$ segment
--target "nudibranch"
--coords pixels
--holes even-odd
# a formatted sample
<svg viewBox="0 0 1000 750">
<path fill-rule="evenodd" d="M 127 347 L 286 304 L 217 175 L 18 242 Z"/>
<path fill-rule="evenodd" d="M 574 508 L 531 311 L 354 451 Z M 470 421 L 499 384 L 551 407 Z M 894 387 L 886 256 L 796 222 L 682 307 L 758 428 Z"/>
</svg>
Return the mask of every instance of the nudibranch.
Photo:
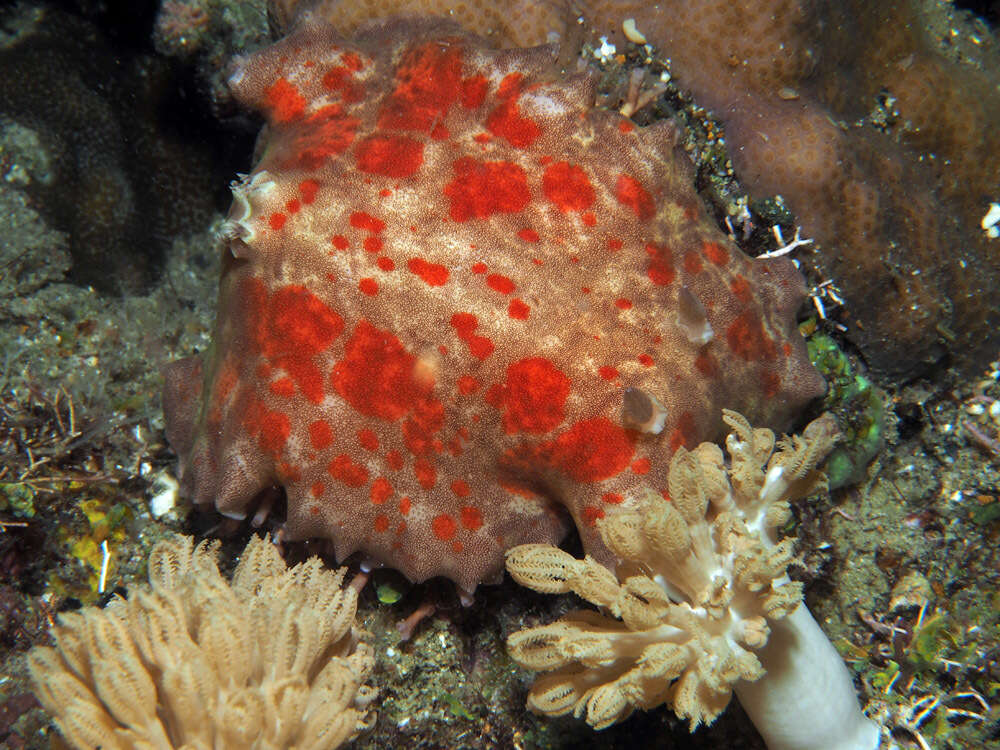
<svg viewBox="0 0 1000 750">
<path fill-rule="evenodd" d="M 339 560 L 356 550 L 417 580 L 446 575 L 468 590 L 501 574 L 505 550 L 521 543 L 556 543 L 575 522 L 587 552 L 610 561 L 595 525 L 605 514 L 632 507 L 640 486 L 664 491 L 671 455 L 719 434 L 721 407 L 735 408 L 758 423 L 782 426 L 825 387 L 807 356 L 794 319 L 806 288 L 789 259 L 748 259 L 718 230 L 692 187 L 693 170 L 667 122 L 642 128 L 615 112 L 595 108 L 595 80 L 586 73 L 559 75 L 554 45 L 499 51 L 445 21 L 397 20 L 369 27 L 348 41 L 308 13 L 288 37 L 237 62 L 229 83 L 237 99 L 267 117 L 256 167 L 235 184 L 232 209 L 223 234 L 225 252 L 213 346 L 206 358 L 179 360 L 166 372 L 165 407 L 169 440 L 180 456 L 181 488 L 190 498 L 235 518 L 250 514 L 260 493 L 282 487 L 287 498 L 285 538 L 330 538 Z"/>
</svg>

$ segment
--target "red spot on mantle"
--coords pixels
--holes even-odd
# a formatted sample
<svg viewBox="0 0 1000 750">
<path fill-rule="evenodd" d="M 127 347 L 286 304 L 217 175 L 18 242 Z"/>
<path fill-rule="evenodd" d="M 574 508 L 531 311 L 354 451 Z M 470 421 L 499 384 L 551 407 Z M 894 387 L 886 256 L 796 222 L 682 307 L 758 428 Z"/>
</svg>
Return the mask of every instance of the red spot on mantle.
<svg viewBox="0 0 1000 750">
<path fill-rule="evenodd" d="M 388 331 L 378 329 L 364 318 L 356 326 L 345 346 L 344 358 L 334 366 L 331 380 L 335 391 L 361 414 L 387 420 L 398 420 L 408 413 L 415 403 L 430 393 L 433 383 L 417 380 L 414 375 L 416 358 L 405 349 L 399 339 Z"/>
<path fill-rule="evenodd" d="M 632 459 L 634 447 L 625 430 L 604 417 L 597 417 L 578 422 L 545 448 L 551 449 L 551 463 L 579 483 L 597 482 L 616 476 L 628 467 Z"/>
<path fill-rule="evenodd" d="M 435 467 L 424 457 L 419 457 L 414 464 L 414 473 L 418 482 L 423 488 L 428 490 L 433 488 L 436 483 L 437 473 Z"/>
<path fill-rule="evenodd" d="M 593 204 L 595 197 L 595 191 L 585 171 L 577 165 L 571 165 L 567 162 L 563 161 L 548 165 L 543 174 L 542 185 L 546 198 L 563 212 L 578 211 L 583 211 L 589 208 Z"/>
<path fill-rule="evenodd" d="M 496 213 L 514 213 L 522 211 L 531 200 L 525 170 L 518 165 L 508 162 L 481 162 L 468 157 L 462 157 L 453 163 L 455 178 L 445 186 L 444 193 L 450 200 L 450 216 L 454 221 L 463 222 L 472 218 L 485 219 Z"/>
<path fill-rule="evenodd" d="M 486 401 L 503 412 L 503 427 L 507 434 L 522 432 L 537 434 L 544 434 L 556 428 L 565 418 L 565 406 L 571 387 L 570 379 L 547 358 L 534 357 L 520 360 L 507 367 L 505 384 L 492 386 L 486 394 Z"/>
<path fill-rule="evenodd" d="M 366 450 L 372 452 L 376 451 L 379 445 L 379 441 L 377 435 L 371 429 L 363 428 L 357 434 L 359 444 Z"/>
<path fill-rule="evenodd" d="M 356 462 L 349 456 L 345 454 L 341 454 L 334 458 L 328 466 L 328 471 L 332 477 L 340 481 L 350 487 L 359 487 L 363 486 L 367 483 L 369 474 L 366 468 L 362 465 Z"/>
<path fill-rule="evenodd" d="M 457 527 L 455 520 L 449 515 L 445 514 L 440 514 L 433 519 L 432 524 L 432 531 L 437 538 L 443 541 L 451 540 L 456 533 Z"/>
<path fill-rule="evenodd" d="M 675 452 L 681 447 L 685 447 L 691 450 L 697 444 L 695 423 L 693 416 L 688 410 L 679 415 L 677 426 L 670 432 L 669 442 L 671 451 Z"/>
<path fill-rule="evenodd" d="M 704 352 L 700 352 L 694 362 L 696 368 L 703 376 L 715 378 L 718 374 L 718 366 L 711 354 Z"/>
<path fill-rule="evenodd" d="M 475 315 L 470 313 L 461 312 L 451 315 L 450 324 L 455 329 L 459 338 L 467 343 L 470 353 L 479 359 L 485 359 L 494 351 L 494 343 L 488 338 L 473 333 L 478 326 L 478 320 Z"/>
<path fill-rule="evenodd" d="M 359 142 L 355 151 L 358 167 L 361 171 L 393 178 L 401 178 L 413 176 L 422 165 L 424 160 L 422 143 L 402 135 L 373 135 Z"/>
<path fill-rule="evenodd" d="M 370 489 L 370 498 L 373 504 L 380 505 L 390 498 L 394 492 L 392 485 L 385 477 L 377 477 L 374 481 Z"/>
<path fill-rule="evenodd" d="M 269 296 L 263 283 L 256 279 L 251 279 L 241 285 L 242 298 L 246 307 L 249 331 L 256 348 L 271 359 L 287 356 L 298 359 L 309 357 L 326 349 L 343 330 L 344 322 L 342 318 L 302 285 L 291 285 L 281 287 Z"/>
<path fill-rule="evenodd" d="M 354 72 L 362 70 L 364 66 L 363 60 L 361 59 L 359 55 L 352 51 L 348 51 L 343 54 L 341 59 L 346 67 L 350 70 Z"/>
<path fill-rule="evenodd" d="M 502 294 L 509 294 L 513 292 L 515 288 L 514 282 L 507 277 L 499 274 L 490 274 L 486 281 L 488 286 L 492 289 Z"/>
<path fill-rule="evenodd" d="M 380 233 L 385 227 L 385 223 L 379 219 L 365 212 L 357 211 L 351 214 L 349 220 L 351 226 L 374 233 Z"/>
<path fill-rule="evenodd" d="M 309 424 L 308 430 L 311 446 L 317 450 L 323 450 L 332 444 L 334 437 L 332 429 L 329 423 L 323 420 L 318 420 Z"/>
<path fill-rule="evenodd" d="M 449 272 L 447 268 L 441 264 L 431 263 L 421 258 L 417 257 L 408 260 L 407 265 L 410 272 L 418 276 L 426 283 L 430 286 L 443 286 L 448 280 L 449 276 Z"/>
<path fill-rule="evenodd" d="M 582 515 L 583 523 L 588 527 L 595 527 L 598 520 L 604 518 L 605 514 L 604 510 L 592 505 L 588 505 L 583 508 Z"/>
<path fill-rule="evenodd" d="M 268 410 L 263 403 L 255 399 L 249 404 L 243 417 L 243 425 L 251 436 L 256 436 L 261 450 L 275 458 L 281 453 L 291 433 L 291 424 L 288 416 L 282 412 Z"/>
<path fill-rule="evenodd" d="M 781 384 L 780 376 L 774 372 L 767 371 L 761 374 L 761 387 L 766 398 L 773 398 L 779 392 Z"/>
<path fill-rule="evenodd" d="M 730 282 L 730 288 L 735 297 L 744 304 L 750 304 L 753 298 L 749 283 L 745 277 L 738 275 Z"/>
<path fill-rule="evenodd" d="M 344 102 L 351 103 L 360 101 L 364 96 L 364 87 L 353 80 L 353 70 L 346 66 L 334 66 L 321 79 L 322 85 L 329 90 L 338 92 Z"/>
<path fill-rule="evenodd" d="M 765 359 L 773 359 L 776 355 L 776 348 L 773 341 L 767 334 L 757 313 L 752 310 L 744 310 L 730 325 L 726 331 L 726 342 L 732 352 L 737 356 L 747 361 L 753 361 Z"/>
<path fill-rule="evenodd" d="M 306 101 L 296 87 L 284 78 L 280 78 L 264 92 L 264 105 L 269 111 L 274 122 L 282 124 L 301 118 L 305 111 Z"/>
<path fill-rule="evenodd" d="M 633 177 L 622 174 L 617 177 L 615 192 L 617 200 L 622 204 L 632 209 L 638 218 L 642 221 L 649 221 L 655 215 L 655 208 L 652 197 L 648 191 Z"/>
<path fill-rule="evenodd" d="M 717 243 L 705 241 L 702 246 L 702 250 L 704 254 L 709 260 L 713 264 L 720 267 L 726 264 L 729 260 L 729 254 L 727 250 Z"/>
<path fill-rule="evenodd" d="M 670 284 L 676 276 L 669 250 L 665 247 L 650 243 L 646 245 L 646 252 L 650 259 L 646 272 L 648 277 L 652 283 L 658 286 L 665 286 Z"/>
<path fill-rule="evenodd" d="M 414 46 L 405 52 L 396 71 L 396 85 L 392 93 L 387 97 L 378 117 L 378 127 L 392 130 L 412 130 L 430 133 L 433 126 L 442 120 L 452 105 L 462 95 L 462 80 L 463 48 L 458 42 L 447 45 L 441 45 L 435 41 Z"/>
<path fill-rule="evenodd" d="M 482 105 L 485 99 L 489 86 L 489 82 L 483 75 L 479 74 L 471 77 L 462 81 L 462 90 L 461 101 L 463 106 L 469 109 L 475 109 Z"/>
<path fill-rule="evenodd" d="M 701 272 L 703 268 L 703 264 L 701 256 L 697 252 L 689 251 L 684 254 L 682 263 L 685 271 L 692 274 L 696 274 Z"/>
<path fill-rule="evenodd" d="M 290 166 L 313 170 L 323 166 L 328 160 L 345 152 L 353 142 L 359 122 L 356 118 L 344 114 L 340 104 L 333 104 L 324 107 L 310 116 L 299 126 L 295 128 L 296 135 L 292 140 L 292 153 L 295 155 Z"/>
<path fill-rule="evenodd" d="M 650 459 L 646 457 L 642 457 L 635 460 L 631 465 L 632 472 L 638 475 L 645 475 L 650 471 L 651 465 Z"/>
<path fill-rule="evenodd" d="M 486 123 L 487 128 L 493 135 L 506 139 L 513 147 L 522 148 L 532 145 L 541 135 L 541 129 L 535 121 L 521 114 L 518 104 L 524 74 L 518 72 L 506 74 L 497 91 L 497 98 L 501 100 L 500 105 L 489 114 Z"/>
<path fill-rule="evenodd" d="M 511 301 L 508 307 L 508 315 L 511 319 L 520 320 L 527 320 L 530 315 L 530 307 L 520 299 L 514 297 Z"/>
<path fill-rule="evenodd" d="M 477 508 L 470 506 L 463 506 L 460 510 L 461 523 L 463 527 L 471 531 L 475 531 L 481 528 L 483 524 L 481 513 Z"/>
<path fill-rule="evenodd" d="M 470 395 L 476 392 L 479 388 L 479 383 L 477 379 L 470 375 L 462 375 L 457 382 L 457 386 L 460 394 L 465 395 Z"/>
<path fill-rule="evenodd" d="M 312 204 L 314 201 L 320 185 L 318 181 L 310 178 L 302 181 L 299 185 L 299 190 L 302 197 L 302 203 L 307 204 Z"/>
</svg>

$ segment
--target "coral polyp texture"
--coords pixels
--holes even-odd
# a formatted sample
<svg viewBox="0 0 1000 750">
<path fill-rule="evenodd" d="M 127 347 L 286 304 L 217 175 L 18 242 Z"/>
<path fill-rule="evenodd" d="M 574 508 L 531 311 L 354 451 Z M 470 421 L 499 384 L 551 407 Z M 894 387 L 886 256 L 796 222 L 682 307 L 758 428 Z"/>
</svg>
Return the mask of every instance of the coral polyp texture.
<svg viewBox="0 0 1000 750">
<path fill-rule="evenodd" d="M 716 229 L 693 190 L 691 168 L 666 122 L 643 129 L 616 113 L 594 109 L 594 83 L 586 73 L 563 78 L 553 67 L 555 46 L 495 51 L 447 22 L 389 21 L 348 42 L 309 15 L 289 37 L 238 62 L 230 84 L 237 98 L 268 118 L 257 166 L 234 186 L 213 348 L 206 360 L 181 360 L 167 372 L 165 403 L 169 440 L 180 455 L 183 492 L 229 516 L 246 517 L 260 492 L 280 485 L 287 495 L 286 538 L 329 537 L 339 559 L 357 550 L 418 580 L 444 574 L 469 589 L 502 571 L 504 549 L 523 542 L 555 542 L 565 534 L 567 509 L 589 552 L 608 560 L 594 523 L 610 508 L 628 507 L 638 486 L 664 487 L 670 454 L 719 433 L 721 406 L 735 406 L 766 424 L 782 424 L 825 386 L 808 360 L 794 320 L 805 286 L 790 260 L 749 260 Z"/>
<path fill-rule="evenodd" d="M 508 638 L 509 654 L 522 666 L 546 672 L 532 685 L 527 705 L 547 715 L 575 714 L 599 730 L 625 719 L 636 709 L 648 710 L 665 704 L 695 727 L 715 720 L 735 691 L 771 750 L 811 750 L 815 748 L 870 750 L 878 746 L 878 728 L 862 715 L 847 668 L 801 602 L 802 586 L 789 580 L 785 570 L 793 555 L 791 539 L 777 540 L 777 531 L 790 517 L 789 502 L 804 497 L 822 477 L 814 468 L 830 449 L 837 433 L 830 416 L 814 421 L 801 436 L 777 441 L 769 429 L 753 429 L 741 415 L 726 411 L 724 419 L 734 430 L 727 440 L 728 466 L 719 447 L 706 442 L 691 451 L 681 448 L 673 455 L 669 477 L 669 499 L 649 490 L 635 510 L 611 515 L 597 523 L 602 539 L 620 561 L 615 574 L 589 556 L 580 561 L 555 547 L 538 544 L 520 546 L 508 551 L 506 566 L 516 581 L 542 593 L 575 593 L 600 608 L 571 612 L 553 623 L 518 631 Z"/>
<path fill-rule="evenodd" d="M 230 584 L 220 576 L 215 560 L 219 542 L 194 545 L 191 537 L 177 537 L 157 543 L 149 558 L 149 586 L 131 588 L 128 599 L 115 598 L 103 609 L 95 607 L 61 615 L 53 633 L 57 648 L 35 647 L 27 658 L 37 696 L 71 746 L 80 750 L 132 750 L 136 748 L 215 748 L 219 750 L 334 750 L 374 724 L 374 715 L 368 707 L 377 692 L 365 683 L 374 665 L 373 652 L 354 623 L 358 592 L 342 585 L 346 570 L 327 571 L 318 557 L 288 569 L 273 545 L 255 536 L 243 552 Z"/>
<path fill-rule="evenodd" d="M 737 174 L 756 198 L 781 194 L 807 234 L 821 241 L 821 252 L 813 260 L 824 276 L 835 280 L 845 294 L 847 333 L 874 369 L 894 375 L 918 375 L 945 356 L 968 372 L 982 367 L 997 347 L 1000 315 L 992 293 L 1000 280 L 996 259 L 999 247 L 979 226 L 1000 185 L 1000 56 L 986 29 L 969 32 L 953 21 L 935 38 L 927 18 L 950 5 L 909 0 L 817 2 L 810 0 L 671 0 L 655 4 L 624 0 L 591 0 L 582 4 L 591 26 L 622 44 L 621 19 L 630 17 L 670 63 L 673 76 L 724 121 L 728 146 Z"/>
<path fill-rule="evenodd" d="M 286 26 L 306 10 L 322 17 L 333 25 L 341 35 L 351 36 L 374 19 L 386 19 L 396 16 L 446 18 L 460 25 L 464 30 L 486 38 L 496 46 L 511 47 L 527 47 L 540 45 L 554 40 L 549 35 L 558 36 L 572 16 L 565 5 L 559 2 L 532 0 L 475 0 L 457 3 L 451 0 L 330 0 L 270 0 L 269 9 L 280 25 Z"/>
</svg>

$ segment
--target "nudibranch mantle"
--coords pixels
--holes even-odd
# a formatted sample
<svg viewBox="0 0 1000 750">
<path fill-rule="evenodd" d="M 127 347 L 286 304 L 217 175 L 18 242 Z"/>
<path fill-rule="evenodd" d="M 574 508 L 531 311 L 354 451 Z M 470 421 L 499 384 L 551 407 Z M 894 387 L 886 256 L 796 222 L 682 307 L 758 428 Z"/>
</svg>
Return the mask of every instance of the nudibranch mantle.
<svg viewBox="0 0 1000 750">
<path fill-rule="evenodd" d="M 225 251 L 213 345 L 208 355 L 171 364 L 166 375 L 165 404 L 169 440 L 180 456 L 181 489 L 195 501 L 235 517 L 246 517 L 261 493 L 280 486 L 287 495 L 286 538 L 330 538 L 340 559 L 356 550 L 417 580 L 446 575 L 468 590 L 501 573 L 505 549 L 528 542 L 556 543 L 575 522 L 586 550 L 602 561 L 610 558 L 594 527 L 599 517 L 630 505 L 640 485 L 664 491 L 671 454 L 719 435 L 721 408 L 738 409 L 756 423 L 781 427 L 825 385 L 809 362 L 794 319 L 806 287 L 789 259 L 748 259 L 713 223 L 692 186 L 693 171 L 668 122 L 641 128 L 615 112 L 598 109 L 590 74 L 558 75 L 553 46 L 498 51 L 446 22 L 395 21 L 370 28 L 348 42 L 308 14 L 288 37 L 237 62 L 230 84 L 237 99 L 266 116 L 257 165 L 234 186 L 234 204 L 223 235 Z"/>
</svg>

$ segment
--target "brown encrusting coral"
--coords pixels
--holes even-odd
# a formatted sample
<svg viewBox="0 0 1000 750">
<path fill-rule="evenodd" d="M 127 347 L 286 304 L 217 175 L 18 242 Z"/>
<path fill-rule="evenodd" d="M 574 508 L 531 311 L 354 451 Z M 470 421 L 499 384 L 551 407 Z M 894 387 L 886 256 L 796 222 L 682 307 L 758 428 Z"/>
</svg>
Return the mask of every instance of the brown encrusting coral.
<svg viewBox="0 0 1000 750">
<path fill-rule="evenodd" d="M 705 442 L 690 452 L 682 448 L 672 457 L 668 498 L 648 490 L 636 511 L 613 514 L 597 523 L 604 542 L 620 560 L 615 574 L 588 556 L 581 561 L 549 545 L 523 545 L 508 552 L 507 567 L 516 581 L 542 593 L 574 592 L 601 609 L 573 611 L 555 622 L 516 632 L 508 640 L 509 654 L 524 667 L 548 672 L 536 680 L 527 699 L 530 708 L 553 716 L 572 712 L 599 730 L 627 718 L 637 708 L 648 710 L 665 703 L 694 728 L 713 721 L 726 706 L 734 689 L 770 748 L 808 750 L 815 747 L 870 750 L 878 745 L 878 729 L 862 715 L 846 668 L 801 602 L 802 586 L 787 579 L 786 568 L 792 556 L 791 539 L 777 540 L 777 531 L 790 517 L 789 502 L 804 497 L 822 478 L 815 466 L 826 456 L 838 432 L 829 416 L 814 421 L 802 435 L 776 441 L 770 429 L 754 429 L 738 414 L 727 410 L 723 416 L 734 432 L 728 437 L 729 466 L 718 446 Z"/>
<path fill-rule="evenodd" d="M 37 696 L 70 744 L 79 750 L 189 749 L 244 750 L 332 750 L 372 725 L 375 716 L 368 708 L 376 693 L 365 682 L 374 664 L 371 648 L 359 639 L 366 635 L 354 625 L 358 593 L 350 586 L 342 586 L 345 570 L 328 571 L 317 557 L 288 569 L 273 545 L 257 536 L 245 548 L 230 585 L 221 576 L 214 560 L 219 543 L 203 542 L 195 547 L 191 538 L 178 536 L 155 545 L 149 560 L 149 586 L 130 589 L 128 599 L 116 598 L 103 609 L 92 607 L 62 615 L 54 631 L 56 648 L 36 647 L 28 657 Z"/>
<path fill-rule="evenodd" d="M 968 372 L 976 370 L 996 351 L 1000 318 L 992 293 L 1000 278 L 996 259 L 1000 244 L 982 231 L 981 222 L 1000 186 L 1000 52 L 988 33 L 970 34 L 972 59 L 961 46 L 962 28 L 954 19 L 938 39 L 928 26 L 929 3 L 907 0 L 816 2 L 812 0 L 671 0 L 654 4 L 625 0 L 590 0 L 582 4 L 591 26 L 622 44 L 621 20 L 630 16 L 663 57 L 669 58 L 673 75 L 724 122 L 729 150 L 738 176 L 756 199 L 781 194 L 808 236 L 819 240 L 821 250 L 811 260 L 825 277 L 837 282 L 847 303 L 842 317 L 849 337 L 876 371 L 909 377 L 921 373 L 945 355 Z"/>
</svg>

